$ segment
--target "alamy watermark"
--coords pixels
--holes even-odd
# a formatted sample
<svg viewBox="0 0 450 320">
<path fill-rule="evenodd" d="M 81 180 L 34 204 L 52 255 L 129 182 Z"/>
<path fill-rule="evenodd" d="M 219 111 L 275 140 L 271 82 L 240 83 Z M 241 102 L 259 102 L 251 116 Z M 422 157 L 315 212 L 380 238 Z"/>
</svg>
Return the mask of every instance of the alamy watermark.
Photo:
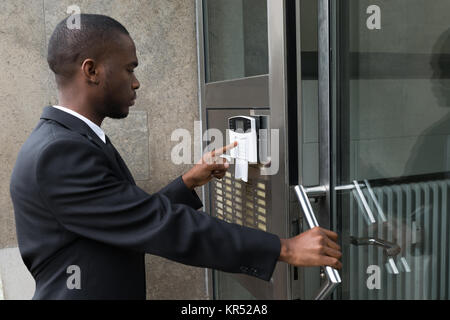
<svg viewBox="0 0 450 320">
<path fill-rule="evenodd" d="M 366 272 L 369 275 L 366 282 L 367 288 L 370 290 L 375 290 L 373 289 L 380 290 L 381 288 L 381 268 L 377 265 L 369 265 Z"/>
<path fill-rule="evenodd" d="M 370 15 L 367 19 L 366 24 L 366 25 L 369 30 L 380 30 L 381 28 L 381 8 L 377 5 L 371 5 L 367 8 L 366 13 Z"/>
<path fill-rule="evenodd" d="M 75 5 L 70 5 L 67 9 L 67 13 L 71 15 L 67 18 L 67 28 L 71 30 L 77 29 L 78 30 L 82 29 L 81 28 L 81 10 L 79 6 Z"/>
<path fill-rule="evenodd" d="M 66 272 L 69 275 L 66 281 L 67 288 L 70 290 L 81 290 L 81 268 L 77 265 L 71 265 L 67 267 Z"/>
</svg>

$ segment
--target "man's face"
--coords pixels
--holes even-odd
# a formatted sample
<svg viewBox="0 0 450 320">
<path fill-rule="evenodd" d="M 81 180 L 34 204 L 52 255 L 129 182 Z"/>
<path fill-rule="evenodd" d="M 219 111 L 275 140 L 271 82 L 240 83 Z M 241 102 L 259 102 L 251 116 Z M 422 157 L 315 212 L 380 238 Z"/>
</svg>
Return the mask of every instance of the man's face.
<svg viewBox="0 0 450 320">
<path fill-rule="evenodd" d="M 103 97 L 103 108 L 102 112 L 105 117 L 109 117 L 115 119 L 120 119 L 128 116 L 130 106 L 134 105 L 136 97 L 136 91 L 140 86 L 139 82 L 135 76 L 134 71 L 138 64 L 136 53 L 136 49 L 133 40 L 128 36 L 120 33 L 115 43 L 110 46 L 111 52 L 107 54 L 104 63 L 104 75 L 101 88 Z"/>
</svg>

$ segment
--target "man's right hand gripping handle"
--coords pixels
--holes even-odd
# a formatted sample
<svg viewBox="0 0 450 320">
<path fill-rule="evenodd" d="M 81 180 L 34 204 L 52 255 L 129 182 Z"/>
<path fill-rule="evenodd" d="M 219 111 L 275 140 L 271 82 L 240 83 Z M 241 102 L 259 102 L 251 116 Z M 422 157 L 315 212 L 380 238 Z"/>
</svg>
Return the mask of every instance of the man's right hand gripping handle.
<svg viewBox="0 0 450 320">
<path fill-rule="evenodd" d="M 320 227 L 316 227 L 294 237 L 287 239 L 280 239 L 281 243 L 281 250 L 279 260 L 298 267 L 313 266 L 330 266 L 337 269 L 342 269 L 342 264 L 339 259 L 342 257 L 341 249 L 337 243 L 338 236 L 336 233 Z"/>
</svg>

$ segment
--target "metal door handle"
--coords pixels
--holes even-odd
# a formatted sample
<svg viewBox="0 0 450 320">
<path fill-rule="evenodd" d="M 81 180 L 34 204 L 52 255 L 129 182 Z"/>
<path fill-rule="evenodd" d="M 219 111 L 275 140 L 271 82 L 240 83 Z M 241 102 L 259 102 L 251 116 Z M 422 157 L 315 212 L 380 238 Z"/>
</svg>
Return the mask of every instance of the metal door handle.
<svg viewBox="0 0 450 320">
<path fill-rule="evenodd" d="M 357 246 L 363 246 L 361 245 L 370 246 L 368 245 L 382 247 L 387 259 L 387 264 L 390 268 L 393 274 L 399 274 L 399 271 L 397 267 L 393 258 L 401 252 L 401 249 L 399 245 L 388 241 L 376 238 L 357 238 L 350 235 L 350 243 Z M 405 259 L 401 259 L 401 260 L 406 270 L 410 269 Z"/>
<path fill-rule="evenodd" d="M 369 224 L 373 224 L 377 222 L 376 221 L 372 212 L 364 196 L 360 186 L 358 182 L 357 181 L 353 181 L 353 182 L 355 189 L 354 191 L 353 189 L 354 194 L 359 198 L 361 202 L 365 212 L 367 215 L 367 217 L 366 217 Z"/>
<path fill-rule="evenodd" d="M 323 195 L 326 191 L 325 187 L 308 188 L 308 192 L 302 185 L 297 185 L 294 189 L 303 211 L 307 221 L 310 228 L 319 227 L 319 225 L 312 208 L 311 204 L 309 200 L 308 193 L 312 195 L 318 196 Z M 342 281 L 338 271 L 330 266 L 325 266 L 325 272 L 327 279 L 323 286 L 320 288 L 319 293 L 315 296 L 314 300 L 322 300 L 328 297 L 334 290 Z"/>
<path fill-rule="evenodd" d="M 350 235 L 350 240 L 351 244 L 358 246 L 364 245 L 369 246 L 369 245 L 376 246 L 383 248 L 386 255 L 386 256 L 390 257 L 394 257 L 400 253 L 401 249 L 399 245 L 388 241 L 376 238 L 367 238 L 369 237 L 362 238 L 358 238 L 351 236 Z"/>
</svg>

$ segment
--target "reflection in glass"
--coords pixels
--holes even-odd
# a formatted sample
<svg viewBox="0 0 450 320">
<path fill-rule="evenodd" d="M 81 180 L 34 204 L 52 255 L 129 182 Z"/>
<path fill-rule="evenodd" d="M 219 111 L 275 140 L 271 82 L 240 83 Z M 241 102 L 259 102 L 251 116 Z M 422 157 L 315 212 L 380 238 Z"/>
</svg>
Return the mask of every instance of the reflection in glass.
<svg viewBox="0 0 450 320">
<path fill-rule="evenodd" d="M 267 16 L 267 0 L 204 0 L 204 9 L 205 49 L 205 56 L 206 82 L 220 81 L 266 74 L 268 73 L 268 49 Z"/>
<path fill-rule="evenodd" d="M 341 298 L 349 299 L 450 299 L 450 216 L 450 28 L 450 2 L 446 0 L 395 0 L 378 2 L 381 12 L 380 30 L 367 28 L 367 8 L 374 3 L 368 0 L 346 0 L 337 2 L 340 23 L 336 24 L 339 46 L 338 75 L 336 107 L 337 121 L 336 127 L 337 143 L 334 147 L 336 154 L 336 184 L 361 186 L 360 193 L 347 190 L 335 191 L 336 204 L 335 215 L 342 233 L 344 265 Z M 379 266 L 381 279 L 379 288 L 368 287 L 371 266 Z M 391 256 L 387 250 L 387 246 L 401 252 Z M 375 223 L 367 223 L 369 217 L 375 218 Z"/>
<path fill-rule="evenodd" d="M 450 286 L 449 261 L 450 241 L 448 233 L 450 222 L 448 215 L 450 204 L 450 179 L 396 184 L 375 185 L 371 190 L 375 197 L 375 202 L 371 197 L 367 188 L 362 189 L 363 196 L 367 199 L 369 209 L 375 212 L 378 205 L 386 213 L 386 222 L 377 217 L 375 223 L 368 224 L 364 207 L 358 204 L 357 198 L 349 197 L 349 190 L 339 191 L 341 199 L 349 198 L 347 222 L 343 237 L 349 244 L 346 254 L 349 258 L 344 270 L 346 277 L 344 284 L 346 293 L 344 298 L 355 299 L 448 299 Z M 372 266 L 380 266 L 381 286 L 376 290 L 370 290 L 367 284 L 370 274 L 367 270 Z"/>
</svg>

